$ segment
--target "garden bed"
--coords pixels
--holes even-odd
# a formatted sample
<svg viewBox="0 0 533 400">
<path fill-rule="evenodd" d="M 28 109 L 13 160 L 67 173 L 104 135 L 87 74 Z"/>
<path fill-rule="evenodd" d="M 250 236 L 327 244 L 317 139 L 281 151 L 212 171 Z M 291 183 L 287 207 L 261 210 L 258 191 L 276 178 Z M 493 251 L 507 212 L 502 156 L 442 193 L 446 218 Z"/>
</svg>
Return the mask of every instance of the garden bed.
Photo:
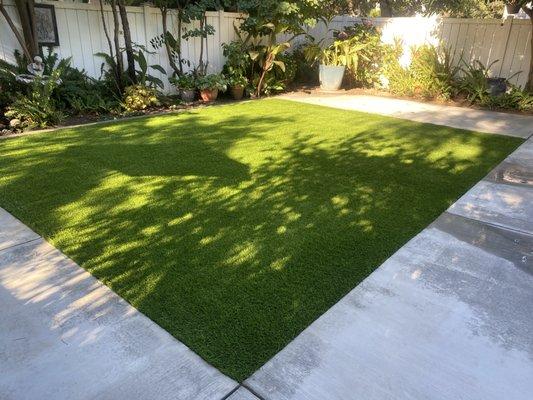
<svg viewBox="0 0 533 400">
<path fill-rule="evenodd" d="M 522 142 L 517 139 L 273 99 L 190 110 L 171 115 L 149 117 L 0 140 L 0 205 L 23 221 L 108 286 L 212 364 L 237 380 L 245 379 L 429 223 Z"/>
</svg>

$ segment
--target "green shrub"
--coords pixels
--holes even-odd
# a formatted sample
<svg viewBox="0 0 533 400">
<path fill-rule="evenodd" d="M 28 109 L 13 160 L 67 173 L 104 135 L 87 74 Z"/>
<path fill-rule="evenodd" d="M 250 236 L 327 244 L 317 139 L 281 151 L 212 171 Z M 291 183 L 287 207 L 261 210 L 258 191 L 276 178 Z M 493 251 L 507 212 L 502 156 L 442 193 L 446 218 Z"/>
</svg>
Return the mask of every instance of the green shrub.
<svg viewBox="0 0 533 400">
<path fill-rule="evenodd" d="M 337 36 L 350 38 L 353 42 L 359 44 L 357 52 L 358 59 L 357 68 L 349 70 L 349 76 L 354 86 L 363 87 L 374 87 L 379 85 L 381 73 L 382 62 L 386 52 L 390 49 L 388 45 L 382 43 L 380 30 L 367 20 L 363 20 L 363 22 L 347 27 L 341 32 Z"/>
<path fill-rule="evenodd" d="M 221 74 L 209 74 L 207 75 L 201 76 L 197 78 L 197 88 L 201 90 L 210 90 L 217 89 L 222 91 L 226 90 L 227 86 L 227 81 L 225 77 Z"/>
<path fill-rule="evenodd" d="M 296 67 L 295 76 L 295 82 L 301 83 L 314 84 L 318 84 L 318 67 L 316 63 L 311 63 L 306 59 L 305 52 L 305 48 L 310 44 L 306 43 L 302 43 L 295 48 L 292 53 L 295 63 Z"/>
<path fill-rule="evenodd" d="M 485 67 L 483 63 L 478 60 L 475 60 L 468 64 L 463 61 L 464 67 L 461 68 L 461 77 L 457 80 L 456 84 L 459 91 L 466 96 L 467 100 L 471 103 L 484 103 L 488 101 L 489 93 L 489 89 L 487 80 L 489 77 L 489 69 L 497 60 Z"/>
<path fill-rule="evenodd" d="M 435 46 L 428 44 L 411 47 L 411 58 L 410 65 L 406 68 L 401 65 L 399 60 L 402 54 L 401 44 L 397 41 L 390 51 L 384 58 L 383 73 L 386 81 L 385 84 L 390 92 L 397 95 L 417 97 L 427 99 L 449 99 L 454 95 L 455 91 L 454 81 L 459 69 L 452 66 L 449 52 L 440 46 Z"/>
<path fill-rule="evenodd" d="M 188 73 L 175 77 L 173 77 L 169 78 L 169 82 L 175 86 L 179 89 L 184 90 L 195 90 L 197 86 L 197 83 L 196 78 L 193 73 Z"/>
<path fill-rule="evenodd" d="M 483 97 L 479 104 L 484 107 L 492 109 L 498 109 L 517 110 L 525 112 L 533 112 L 533 95 L 513 85 L 507 84 L 510 86 L 506 93 L 494 96 L 489 94 Z"/>
<path fill-rule="evenodd" d="M 53 91 L 60 83 L 59 76 L 61 71 L 55 70 L 48 79 L 44 79 L 36 78 L 30 86 L 31 90 L 29 95 L 19 95 L 8 108 L 5 114 L 8 118 L 20 120 L 20 128 L 25 129 L 29 129 L 37 127 L 42 128 L 59 123 L 63 118 L 63 114 L 58 108 L 55 100 L 52 95 Z"/>
<path fill-rule="evenodd" d="M 149 107 L 158 105 L 159 103 L 157 96 L 157 90 L 153 88 L 141 85 L 133 85 L 125 88 L 124 101 L 123 105 L 126 112 L 136 112 L 144 110 Z"/>
</svg>

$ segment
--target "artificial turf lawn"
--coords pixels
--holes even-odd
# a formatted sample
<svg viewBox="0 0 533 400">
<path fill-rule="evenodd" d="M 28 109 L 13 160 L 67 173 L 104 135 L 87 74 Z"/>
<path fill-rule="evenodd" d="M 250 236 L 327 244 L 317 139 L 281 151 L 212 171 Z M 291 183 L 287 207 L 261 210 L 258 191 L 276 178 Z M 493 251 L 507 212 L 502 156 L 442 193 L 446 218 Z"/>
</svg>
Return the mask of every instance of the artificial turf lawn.
<svg viewBox="0 0 533 400">
<path fill-rule="evenodd" d="M 46 133 L 0 141 L 0 205 L 10 211 L 209 362 L 239 381 L 248 376 L 423 228 L 522 142 L 518 139 L 471 132 L 359 113 L 271 99 L 208 108 L 184 113 Z"/>
</svg>

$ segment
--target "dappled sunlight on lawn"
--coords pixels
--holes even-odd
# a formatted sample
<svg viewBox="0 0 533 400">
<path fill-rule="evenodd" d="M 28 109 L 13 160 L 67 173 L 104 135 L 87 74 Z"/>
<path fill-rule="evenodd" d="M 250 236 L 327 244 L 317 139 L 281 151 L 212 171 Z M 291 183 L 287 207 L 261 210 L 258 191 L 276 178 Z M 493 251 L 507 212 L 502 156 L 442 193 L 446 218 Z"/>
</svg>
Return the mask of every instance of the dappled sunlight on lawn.
<svg viewBox="0 0 533 400">
<path fill-rule="evenodd" d="M 276 100 L 266 100 L 210 108 L 181 114 L 137 120 L 3 141 L 0 145 L 0 205 L 11 211 L 105 283 L 211 363 L 239 380 L 247 376 L 378 266 L 386 258 L 431 221 L 521 142 L 514 139 L 480 134 Z"/>
</svg>

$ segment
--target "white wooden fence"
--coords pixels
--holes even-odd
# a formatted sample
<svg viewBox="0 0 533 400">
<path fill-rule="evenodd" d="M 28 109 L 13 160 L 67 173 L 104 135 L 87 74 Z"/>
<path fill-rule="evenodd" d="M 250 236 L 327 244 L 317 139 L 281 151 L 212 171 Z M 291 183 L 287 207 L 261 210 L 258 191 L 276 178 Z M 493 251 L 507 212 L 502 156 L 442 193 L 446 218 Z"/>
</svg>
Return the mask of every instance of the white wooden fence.
<svg viewBox="0 0 533 400">
<path fill-rule="evenodd" d="M 402 39 L 406 57 L 410 46 L 427 42 L 435 44 L 441 42 L 451 50 L 456 64 L 462 59 L 467 62 L 477 59 L 486 65 L 498 59 L 491 69 L 493 76 L 509 77 L 517 72 L 523 71 L 513 78 L 512 82 L 521 86 L 525 84 L 529 67 L 531 24 L 529 20 L 489 20 L 414 17 L 410 18 L 375 18 L 370 20 L 382 29 L 382 41 L 390 43 L 396 38 Z M 93 77 L 99 77 L 103 60 L 93 55 L 98 52 L 109 52 L 102 25 L 99 5 L 51 1 L 42 1 L 55 6 L 60 46 L 54 49 L 62 57 L 72 57 L 72 64 L 76 67 L 84 70 Z M 241 21 L 239 13 L 207 12 L 207 22 L 215 27 L 215 34 L 208 37 L 205 55 L 211 71 L 219 71 L 224 63 L 221 45 L 237 38 L 233 26 Z M 162 33 L 160 9 L 148 6 L 142 7 L 128 7 L 128 12 L 132 37 L 133 41 L 152 50 L 149 40 Z M 0 58 L 13 62 L 13 52 L 18 45 L 5 20 L 0 15 Z M 358 21 L 356 17 L 342 16 L 334 19 L 328 28 L 321 23 L 309 31 L 318 38 L 332 35 L 331 29 L 341 29 Z M 200 50 L 200 39 L 192 39 L 184 42 L 182 53 L 185 58 L 197 62 Z M 171 72 L 165 50 L 158 50 L 156 54 L 149 56 L 150 64 L 161 64 L 169 73 Z M 176 31 L 176 15 L 169 14 L 169 30 Z M 105 16 L 112 35 L 112 17 L 110 9 L 106 7 Z M 3 0 L 11 15 L 16 15 L 12 0 Z M 157 73 L 153 74 L 162 78 L 169 90 L 168 80 Z"/>
<path fill-rule="evenodd" d="M 61 58 L 72 57 L 72 65 L 77 68 L 85 70 L 90 76 L 98 78 L 101 74 L 102 58 L 93 55 L 98 52 L 110 53 L 108 46 L 101 18 L 100 6 L 96 4 L 87 4 L 70 2 L 48 1 L 42 1 L 41 3 L 54 5 L 55 9 L 60 46 L 53 49 Z M 132 40 L 136 43 L 144 46 L 157 54 L 150 55 L 148 60 L 150 64 L 160 64 L 170 76 L 171 70 L 166 53 L 163 49 L 154 50 L 150 43 L 151 39 L 162 33 L 161 13 L 159 9 L 154 7 L 144 6 L 142 7 L 127 7 Z M 236 38 L 234 23 L 238 25 L 241 20 L 241 14 L 224 12 L 207 12 L 207 23 L 215 27 L 215 34 L 208 36 L 207 47 L 204 51 L 204 59 L 209 61 L 208 70 L 215 72 L 220 71 L 224 63 L 221 44 L 230 42 Z M 14 62 L 13 51 L 20 47 L 4 19 L 0 14 L 0 58 Z M 200 38 L 192 38 L 182 44 L 182 54 L 185 59 L 197 64 L 199 59 L 200 51 Z M 107 27 L 113 41 L 113 23 L 111 10 L 108 6 L 104 7 Z M 11 0 L 4 0 L 5 7 L 18 24 L 19 22 L 14 4 Z M 168 30 L 176 32 L 177 20 L 175 13 L 168 13 Z M 168 80 L 155 70 L 151 70 L 151 75 L 161 77 L 167 88 L 171 89 Z"/>
</svg>

